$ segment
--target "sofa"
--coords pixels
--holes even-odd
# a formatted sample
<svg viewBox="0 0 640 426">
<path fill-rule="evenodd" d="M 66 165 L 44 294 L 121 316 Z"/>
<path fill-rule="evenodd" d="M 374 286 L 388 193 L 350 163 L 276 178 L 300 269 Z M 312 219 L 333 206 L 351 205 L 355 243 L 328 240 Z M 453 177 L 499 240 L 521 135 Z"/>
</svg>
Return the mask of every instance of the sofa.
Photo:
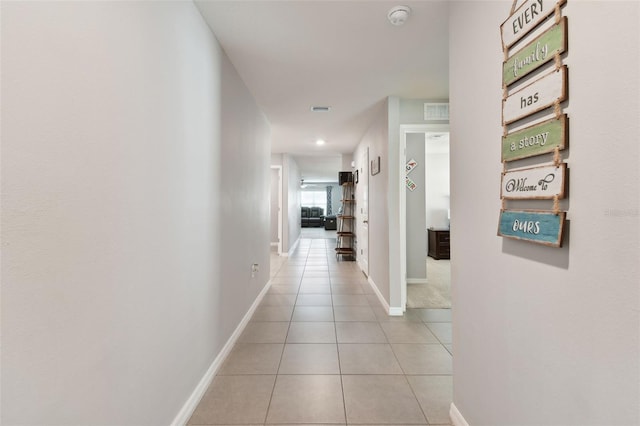
<svg viewBox="0 0 640 426">
<path fill-rule="evenodd" d="M 319 207 L 301 207 L 301 227 L 323 227 L 325 218 L 323 209 Z"/>
<path fill-rule="evenodd" d="M 334 215 L 327 215 L 329 216 L 325 216 L 325 230 L 337 230 L 337 217 Z"/>
</svg>

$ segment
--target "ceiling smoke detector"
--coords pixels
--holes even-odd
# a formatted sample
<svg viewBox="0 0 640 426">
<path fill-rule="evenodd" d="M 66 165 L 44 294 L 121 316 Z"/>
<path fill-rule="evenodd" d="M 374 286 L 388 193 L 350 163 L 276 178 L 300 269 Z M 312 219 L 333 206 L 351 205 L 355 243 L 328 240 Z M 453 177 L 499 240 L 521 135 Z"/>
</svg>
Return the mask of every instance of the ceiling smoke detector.
<svg viewBox="0 0 640 426">
<path fill-rule="evenodd" d="M 400 26 L 404 24 L 411 14 L 411 9 L 407 6 L 400 6 L 396 6 L 391 9 L 388 13 L 387 17 L 388 17 L 389 22 L 395 26 Z"/>
</svg>

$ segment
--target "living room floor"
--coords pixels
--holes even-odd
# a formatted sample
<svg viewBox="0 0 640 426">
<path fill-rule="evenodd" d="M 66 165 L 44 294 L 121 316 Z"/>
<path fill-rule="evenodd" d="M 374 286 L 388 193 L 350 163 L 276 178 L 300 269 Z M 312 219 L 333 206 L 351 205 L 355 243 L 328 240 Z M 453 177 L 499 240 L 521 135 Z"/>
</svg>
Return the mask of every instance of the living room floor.
<svg viewBox="0 0 640 426">
<path fill-rule="evenodd" d="M 335 238 L 309 237 L 310 233 L 326 232 L 321 228 L 308 228 L 292 256 L 273 262 L 272 285 L 189 421 L 189 425 L 222 424 L 397 424 L 450 425 L 449 409 L 452 398 L 451 310 L 446 309 L 409 309 L 403 317 L 389 317 L 355 262 L 337 260 L 334 252 Z"/>
<path fill-rule="evenodd" d="M 301 234 L 300 239 L 334 239 L 335 241 L 336 235 L 337 230 L 325 230 L 324 227 L 302 227 L 301 230 Z"/>
</svg>

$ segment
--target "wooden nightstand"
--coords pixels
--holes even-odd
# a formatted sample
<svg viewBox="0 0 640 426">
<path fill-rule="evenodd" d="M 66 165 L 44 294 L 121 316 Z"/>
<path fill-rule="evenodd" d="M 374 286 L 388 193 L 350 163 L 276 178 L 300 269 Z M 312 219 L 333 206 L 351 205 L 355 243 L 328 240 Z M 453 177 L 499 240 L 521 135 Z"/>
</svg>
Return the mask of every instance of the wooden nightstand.
<svg viewBox="0 0 640 426">
<path fill-rule="evenodd" d="M 433 258 L 437 260 L 442 259 L 450 259 L 450 233 L 448 229 L 428 229 L 428 255 Z"/>
</svg>

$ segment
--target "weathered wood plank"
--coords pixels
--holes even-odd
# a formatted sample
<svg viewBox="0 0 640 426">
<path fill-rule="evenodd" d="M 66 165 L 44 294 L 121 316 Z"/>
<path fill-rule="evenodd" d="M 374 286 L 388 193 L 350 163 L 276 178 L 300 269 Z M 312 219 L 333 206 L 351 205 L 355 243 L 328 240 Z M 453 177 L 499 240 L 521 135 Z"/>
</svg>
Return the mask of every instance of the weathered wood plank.
<svg viewBox="0 0 640 426">
<path fill-rule="evenodd" d="M 552 199 L 557 196 L 560 199 L 564 198 L 566 185 L 566 164 L 563 163 L 557 166 L 553 165 L 520 169 L 509 171 L 502 175 L 501 197 L 508 199 Z"/>
<path fill-rule="evenodd" d="M 564 150 L 568 145 L 568 117 L 564 114 L 558 119 L 554 118 L 514 132 L 502 137 L 502 161 L 511 161 L 553 152 L 557 146 L 560 150 Z"/>
<path fill-rule="evenodd" d="M 501 212 L 500 216 L 498 230 L 498 235 L 509 238 L 537 243 L 553 247 L 561 247 L 566 213 L 560 211 L 557 215 L 553 212 L 531 211 L 512 211 L 506 210 Z"/>
<path fill-rule="evenodd" d="M 567 67 L 564 66 L 557 70 L 554 70 L 521 89 L 508 96 L 503 102 L 503 124 L 509 124 L 552 106 L 556 101 L 561 102 L 567 99 Z"/>
<path fill-rule="evenodd" d="M 508 58 L 503 64 L 503 83 L 508 86 L 533 72 L 546 63 L 554 59 L 555 55 L 563 53 L 567 50 L 568 46 L 567 27 L 567 19 L 565 16 L 558 24 L 553 26 Z"/>
<path fill-rule="evenodd" d="M 556 4 L 563 5 L 567 0 L 527 0 L 500 26 L 503 47 L 508 48 L 525 36 L 546 18 L 554 12 Z"/>
</svg>

